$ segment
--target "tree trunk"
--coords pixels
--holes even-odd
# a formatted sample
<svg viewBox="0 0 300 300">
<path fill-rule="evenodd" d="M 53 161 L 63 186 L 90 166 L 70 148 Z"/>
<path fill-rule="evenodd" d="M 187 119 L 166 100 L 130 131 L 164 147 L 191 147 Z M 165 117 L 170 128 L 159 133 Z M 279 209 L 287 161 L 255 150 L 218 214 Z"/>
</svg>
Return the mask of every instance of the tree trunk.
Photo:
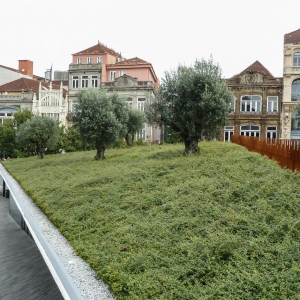
<svg viewBox="0 0 300 300">
<path fill-rule="evenodd" d="M 191 155 L 198 154 L 200 152 L 200 148 L 198 146 L 198 139 L 196 138 L 194 139 L 189 139 L 184 141 L 185 145 L 185 149 L 184 154 L 187 155 Z"/>
<path fill-rule="evenodd" d="M 95 158 L 95 160 L 101 160 L 105 159 L 104 153 L 105 153 L 106 148 L 104 144 L 102 142 L 97 148 L 97 152 Z"/>
<path fill-rule="evenodd" d="M 44 153 L 42 151 L 38 151 L 38 157 L 42 159 L 44 158 Z"/>
<path fill-rule="evenodd" d="M 160 144 L 162 145 L 164 142 L 164 131 L 165 127 L 164 129 L 164 123 L 162 123 L 160 127 Z"/>
<path fill-rule="evenodd" d="M 129 134 L 126 134 L 125 139 L 126 142 L 128 147 L 132 147 L 133 144 L 131 138 L 130 140 Z"/>
</svg>

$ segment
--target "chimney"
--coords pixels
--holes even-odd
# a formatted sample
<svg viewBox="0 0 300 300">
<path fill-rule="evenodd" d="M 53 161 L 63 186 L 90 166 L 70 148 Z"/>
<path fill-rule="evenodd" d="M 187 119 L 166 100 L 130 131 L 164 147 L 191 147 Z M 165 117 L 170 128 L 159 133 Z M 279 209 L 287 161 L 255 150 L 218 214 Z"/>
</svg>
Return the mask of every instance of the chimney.
<svg viewBox="0 0 300 300">
<path fill-rule="evenodd" d="M 25 75 L 27 75 L 33 77 L 33 62 L 29 60 L 19 60 L 19 72 Z"/>
</svg>

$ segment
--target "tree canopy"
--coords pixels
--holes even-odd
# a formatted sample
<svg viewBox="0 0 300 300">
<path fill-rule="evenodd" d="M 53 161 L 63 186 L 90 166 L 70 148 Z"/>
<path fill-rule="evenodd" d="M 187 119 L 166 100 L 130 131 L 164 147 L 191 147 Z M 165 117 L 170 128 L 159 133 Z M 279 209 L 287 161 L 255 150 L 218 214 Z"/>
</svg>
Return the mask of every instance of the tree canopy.
<svg viewBox="0 0 300 300">
<path fill-rule="evenodd" d="M 0 155 L 3 157 L 14 157 L 16 152 L 16 146 L 15 139 L 16 131 L 14 127 L 14 121 L 10 119 L 6 119 L 3 123 L 4 124 L 0 124 Z"/>
<path fill-rule="evenodd" d="M 196 60 L 193 66 L 188 67 L 184 65 L 180 65 L 174 70 L 165 73 L 159 92 L 159 99 L 153 101 L 149 108 L 152 114 L 152 120 L 158 119 L 164 122 L 175 131 L 179 133 L 185 145 L 185 154 L 189 155 L 199 152 L 198 142 L 203 138 L 212 139 L 219 136 L 221 126 L 227 125 L 229 109 L 229 104 L 233 96 L 221 76 L 222 74 L 219 65 L 215 64 L 211 58 L 207 61 L 203 59 L 200 61 Z"/>
<path fill-rule="evenodd" d="M 16 141 L 21 147 L 26 148 L 30 151 L 36 152 L 40 158 L 43 158 L 47 147 L 50 149 L 55 147 L 59 139 L 60 134 L 60 130 L 59 126 L 54 119 L 47 117 L 35 116 L 23 123 L 18 129 L 16 136 Z"/>
<path fill-rule="evenodd" d="M 97 150 L 95 158 L 97 160 L 103 160 L 107 146 L 113 143 L 121 136 L 126 136 L 126 126 L 128 119 L 128 112 L 127 105 L 124 100 L 119 98 L 117 93 L 107 94 L 106 91 L 93 89 L 89 89 L 87 90 L 83 90 L 77 94 L 78 104 L 75 109 L 72 119 L 74 126 L 79 128 L 80 134 L 85 141 L 94 144 Z"/>
</svg>

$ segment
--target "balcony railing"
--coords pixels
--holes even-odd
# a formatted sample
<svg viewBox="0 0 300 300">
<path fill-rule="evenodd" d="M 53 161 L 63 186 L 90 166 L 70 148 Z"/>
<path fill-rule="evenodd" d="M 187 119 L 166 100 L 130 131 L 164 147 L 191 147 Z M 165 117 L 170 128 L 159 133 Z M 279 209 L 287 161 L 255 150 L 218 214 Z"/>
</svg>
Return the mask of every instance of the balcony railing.
<svg viewBox="0 0 300 300">
<path fill-rule="evenodd" d="M 97 63 L 95 64 L 70 64 L 69 67 L 69 71 L 82 70 L 86 70 L 101 69 L 102 64 L 101 63 Z"/>
<path fill-rule="evenodd" d="M 143 87 L 154 88 L 154 85 L 152 81 L 139 81 L 137 82 L 138 86 L 136 87 Z M 103 87 L 121 87 L 117 85 L 115 85 L 115 82 L 102 82 L 101 85 Z"/>
<path fill-rule="evenodd" d="M 8 94 L 4 94 L 0 95 L 0 101 L 3 100 L 17 101 L 26 100 L 32 100 L 33 96 L 33 93 L 27 94 L 23 93 L 25 94 L 12 95 Z"/>
<path fill-rule="evenodd" d="M 294 66 L 290 67 L 285 67 L 284 70 L 285 75 L 286 73 L 291 74 L 298 73 L 299 75 L 300 71 L 300 66 Z"/>
</svg>

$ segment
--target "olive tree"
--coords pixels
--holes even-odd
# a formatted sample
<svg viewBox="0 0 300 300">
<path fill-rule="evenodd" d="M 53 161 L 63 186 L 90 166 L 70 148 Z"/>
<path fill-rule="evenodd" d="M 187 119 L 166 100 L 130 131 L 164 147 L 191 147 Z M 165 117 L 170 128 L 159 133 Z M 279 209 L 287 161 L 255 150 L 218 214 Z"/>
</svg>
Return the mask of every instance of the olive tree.
<svg viewBox="0 0 300 300">
<path fill-rule="evenodd" d="M 59 139 L 60 133 L 60 129 L 58 124 L 53 118 L 39 116 L 35 116 L 30 119 L 24 122 L 18 129 L 16 136 L 16 141 L 21 147 L 37 154 L 39 158 L 44 158 L 44 156 L 46 149 L 53 149 L 56 145 Z"/>
<path fill-rule="evenodd" d="M 162 98 L 162 94 L 159 90 L 154 93 L 154 98 L 149 100 L 151 101 L 145 105 L 145 115 L 149 124 L 156 125 L 160 126 L 160 144 L 162 144 L 164 140 L 164 128 L 166 123 L 167 125 L 168 115 L 169 111 L 165 99 Z"/>
<path fill-rule="evenodd" d="M 145 117 L 143 113 L 143 112 L 140 111 L 132 108 L 129 108 L 128 111 L 128 116 L 127 127 L 125 135 L 125 139 L 127 144 L 127 146 L 132 147 L 134 138 L 134 135 L 141 130 L 142 130 L 144 122 L 145 122 Z"/>
<path fill-rule="evenodd" d="M 128 120 L 128 109 L 124 99 L 120 99 L 117 93 L 107 94 L 106 91 L 93 89 L 81 90 L 77 95 L 78 103 L 75 108 L 75 111 L 72 116 L 73 126 L 78 127 L 83 140 L 94 144 L 97 150 L 95 158 L 97 160 L 101 160 L 105 158 L 104 154 L 107 146 L 115 142 L 120 136 L 124 137 L 126 133 L 126 124 Z"/>
<path fill-rule="evenodd" d="M 217 138 L 220 132 L 220 127 L 226 125 L 228 121 L 229 105 L 233 95 L 226 85 L 221 76 L 221 70 L 219 66 L 213 62 L 212 57 L 207 61 L 203 59 L 200 61 L 196 60 L 193 66 L 188 67 L 184 65 L 179 65 L 176 70 L 165 73 L 159 92 L 159 101 L 164 102 L 163 108 L 157 110 L 156 114 L 160 119 L 165 121 L 174 131 L 179 133 L 185 145 L 185 155 L 195 154 L 199 152 L 198 143 L 203 137 L 207 139 Z M 156 107 L 152 105 L 152 111 L 155 112 Z"/>
</svg>

